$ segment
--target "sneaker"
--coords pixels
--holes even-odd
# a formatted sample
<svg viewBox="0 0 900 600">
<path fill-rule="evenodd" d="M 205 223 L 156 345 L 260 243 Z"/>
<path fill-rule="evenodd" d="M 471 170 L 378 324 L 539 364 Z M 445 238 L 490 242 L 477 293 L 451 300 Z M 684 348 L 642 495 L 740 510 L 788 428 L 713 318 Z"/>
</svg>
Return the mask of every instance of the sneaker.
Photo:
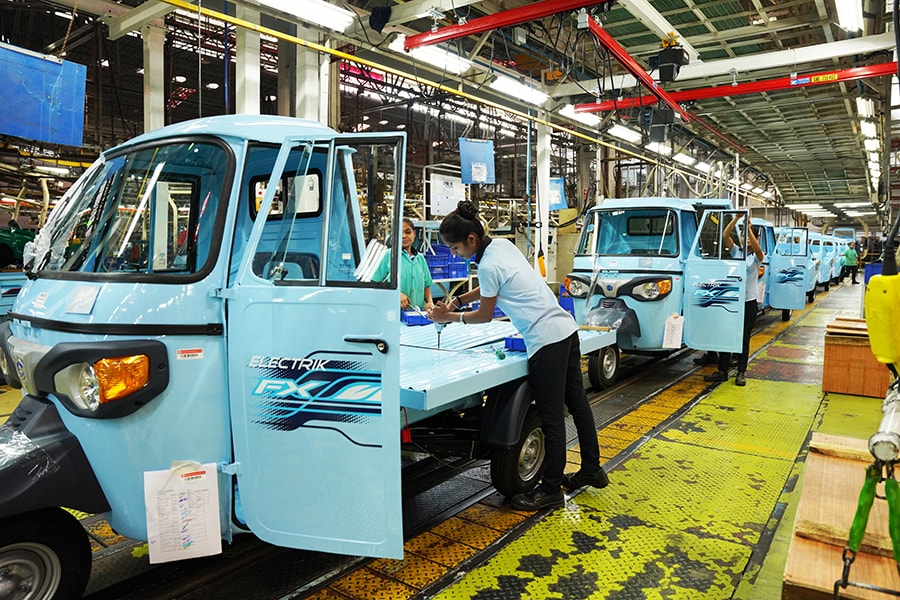
<svg viewBox="0 0 900 600">
<path fill-rule="evenodd" d="M 561 489 L 558 489 L 554 492 L 547 492 L 540 485 L 532 491 L 515 495 L 511 501 L 513 507 L 518 510 L 525 510 L 529 511 L 538 510 L 546 508 L 556 508 L 564 506 L 565 502 L 565 496 Z"/>
<path fill-rule="evenodd" d="M 858 284 L 861 282 L 855 281 L 850 282 L 853 284 Z"/>
<path fill-rule="evenodd" d="M 745 374 L 740 372 L 736 374 L 735 381 L 735 385 L 740 386 L 744 386 L 746 385 L 746 381 Z"/>
<path fill-rule="evenodd" d="M 588 486 L 600 489 L 605 488 L 609 482 L 608 476 L 601 467 L 598 473 L 590 474 L 585 474 L 582 470 L 572 474 L 568 474 L 564 475 L 562 485 L 566 489 L 572 490 Z"/>
<path fill-rule="evenodd" d="M 704 376 L 704 381 L 709 382 L 725 382 L 728 378 L 728 374 L 724 371 L 718 370 L 710 374 Z"/>
</svg>

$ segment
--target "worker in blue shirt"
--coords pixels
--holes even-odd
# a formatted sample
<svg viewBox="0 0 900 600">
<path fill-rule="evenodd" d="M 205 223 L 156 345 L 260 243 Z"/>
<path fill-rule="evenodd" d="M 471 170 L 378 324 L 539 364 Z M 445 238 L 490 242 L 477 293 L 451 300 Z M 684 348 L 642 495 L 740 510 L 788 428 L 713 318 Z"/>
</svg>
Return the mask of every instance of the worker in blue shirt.
<svg viewBox="0 0 900 600">
<path fill-rule="evenodd" d="M 513 243 L 503 239 L 493 239 L 486 234 L 472 201 L 461 201 L 454 212 L 443 219 L 439 231 L 442 239 L 454 255 L 473 260 L 478 266 L 479 287 L 434 306 L 430 315 L 437 322 L 482 323 L 492 320 L 495 306 L 499 306 L 523 337 L 528 357 L 528 378 L 533 390 L 546 444 L 545 468 L 541 483 L 531 491 L 515 495 L 511 500 L 514 509 L 533 510 L 564 505 L 566 499 L 561 487 L 572 489 L 587 486 L 602 488 L 608 484 L 608 478 L 600 464 L 600 455 L 595 423 L 584 389 L 578 328 L 572 316 L 560 307 L 553 293 Z M 580 447 L 581 465 L 579 472 L 564 476 L 566 456 L 565 408 L 573 417 Z M 456 312 L 463 306 L 480 298 L 479 308 L 472 312 Z"/>
</svg>

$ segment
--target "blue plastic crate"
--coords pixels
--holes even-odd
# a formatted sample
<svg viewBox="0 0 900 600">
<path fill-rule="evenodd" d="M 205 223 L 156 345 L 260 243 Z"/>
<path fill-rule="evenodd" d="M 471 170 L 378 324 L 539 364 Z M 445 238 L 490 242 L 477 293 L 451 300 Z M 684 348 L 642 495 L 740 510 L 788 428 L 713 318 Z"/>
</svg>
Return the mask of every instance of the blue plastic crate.
<svg viewBox="0 0 900 600">
<path fill-rule="evenodd" d="M 432 324 L 432 321 L 425 316 L 415 311 L 401 311 L 401 321 L 406 324 L 412 326 Z"/>
<path fill-rule="evenodd" d="M 496 304 L 494 310 L 492 317 L 496 319 L 497 318 L 504 317 L 506 316 Z M 472 303 L 473 310 L 477 310 L 481 303 L 477 301 Z"/>
<path fill-rule="evenodd" d="M 433 244 L 430 248 L 423 253 L 430 272 L 433 279 L 461 279 L 468 277 L 468 262 L 464 259 L 454 256 L 448 247 L 440 244 Z"/>
<path fill-rule="evenodd" d="M 505 349 L 511 351 L 519 351 L 526 352 L 526 347 L 524 341 L 521 335 L 517 334 L 505 338 Z"/>
</svg>

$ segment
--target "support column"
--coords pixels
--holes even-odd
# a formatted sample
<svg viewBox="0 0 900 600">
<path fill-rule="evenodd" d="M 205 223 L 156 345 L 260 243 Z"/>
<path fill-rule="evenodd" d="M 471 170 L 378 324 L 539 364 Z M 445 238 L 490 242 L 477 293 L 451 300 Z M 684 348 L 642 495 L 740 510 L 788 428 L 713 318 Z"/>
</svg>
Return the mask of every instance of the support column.
<svg viewBox="0 0 900 600">
<path fill-rule="evenodd" d="M 235 32 L 236 42 L 236 68 L 235 72 L 236 90 L 236 114 L 260 114 L 260 34 L 243 27 L 238 27 Z M 240 5 L 236 5 L 236 17 L 254 23 L 259 22 L 260 15 L 258 11 L 248 9 Z"/>
<path fill-rule="evenodd" d="M 167 81 L 165 76 L 164 57 L 165 30 L 148 25 L 141 28 L 141 32 L 143 43 L 143 116 L 144 132 L 148 132 L 165 126 L 165 102 L 167 90 Z"/>
<path fill-rule="evenodd" d="M 330 62 L 329 56 L 304 47 L 297 47 L 297 54 L 296 116 L 321 122 L 327 124 L 328 99 L 330 95 L 328 84 L 328 71 L 327 66 Z M 318 32 L 310 28 L 299 28 L 297 36 L 309 42 L 322 43 L 321 37 Z"/>
<path fill-rule="evenodd" d="M 296 116 L 295 105 L 296 100 L 295 85 L 297 78 L 297 56 L 299 49 L 295 44 L 284 40 L 279 40 L 277 48 L 278 71 L 277 86 L 277 114 L 283 116 Z M 290 33 L 296 34 L 296 27 L 292 25 Z"/>
<path fill-rule="evenodd" d="M 537 188 L 535 217 L 542 225 L 540 229 L 536 231 L 536 236 L 534 262 L 535 269 L 539 271 L 538 261 L 539 249 L 543 249 L 545 256 L 548 252 L 548 234 L 550 185 L 551 143 L 550 128 L 546 125 L 538 123 L 536 127 L 536 174 Z M 546 112 L 540 112 L 541 119 L 546 121 L 547 117 Z"/>
</svg>

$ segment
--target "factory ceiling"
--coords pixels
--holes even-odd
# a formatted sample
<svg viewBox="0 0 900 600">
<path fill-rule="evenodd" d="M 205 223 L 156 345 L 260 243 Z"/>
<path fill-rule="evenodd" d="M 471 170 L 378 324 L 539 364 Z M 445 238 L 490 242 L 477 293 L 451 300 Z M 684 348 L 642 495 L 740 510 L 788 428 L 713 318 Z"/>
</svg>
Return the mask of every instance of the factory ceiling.
<svg viewBox="0 0 900 600">
<path fill-rule="evenodd" d="M 341 129 L 409 129 L 413 160 L 422 164 L 434 159 L 435 145 L 464 135 L 494 137 L 499 152 L 522 155 L 529 118 L 551 126 L 558 144 L 620 147 L 628 157 L 691 173 L 692 168 L 608 136 L 607 129 L 617 123 L 641 129 L 645 137 L 664 135 L 667 143 L 709 164 L 727 165 L 744 183 L 773 194 L 768 201 L 783 205 L 819 205 L 828 213 L 808 219 L 815 226 L 844 223 L 882 229 L 890 218 L 894 154 L 892 83 L 897 72 L 891 9 L 881 0 L 863 0 L 863 26 L 849 33 L 840 24 L 834 0 L 624 0 L 593 3 L 568 0 L 521 1 L 413 0 L 406 2 L 353 0 L 333 3 L 354 13 L 354 22 L 339 34 L 326 29 L 331 47 L 364 63 L 341 62 Z M 165 122 L 234 111 L 233 81 L 229 83 L 225 49 L 233 50 L 235 4 L 204 0 L 198 5 L 179 0 L 58 0 L 1 0 L 0 42 L 88 65 L 83 147 L 50 147 L 6 136 L 0 166 L 0 193 L 13 196 L 36 189 L 34 163 L 46 161 L 76 166 L 89 161 L 101 150 L 143 132 L 143 44 L 137 30 L 146 23 L 166 28 L 166 73 L 171 76 Z M 433 42 L 470 61 L 460 75 L 428 65 L 411 53 L 394 50 L 404 35 L 408 46 Z M 261 112 L 277 112 L 277 36 L 262 35 Z M 268 30 L 306 37 L 321 30 L 250 0 L 237 3 L 263 12 L 258 23 Z M 505 74 L 549 96 L 537 106 L 492 89 L 492 83 Z M 681 116 L 671 119 L 651 90 L 639 84 L 622 53 L 650 74 Z M 569 105 L 597 119 L 588 126 L 558 111 Z M 586 17 L 596 20 L 615 49 L 584 25 Z M 688 62 L 672 68 L 670 47 Z"/>
</svg>

